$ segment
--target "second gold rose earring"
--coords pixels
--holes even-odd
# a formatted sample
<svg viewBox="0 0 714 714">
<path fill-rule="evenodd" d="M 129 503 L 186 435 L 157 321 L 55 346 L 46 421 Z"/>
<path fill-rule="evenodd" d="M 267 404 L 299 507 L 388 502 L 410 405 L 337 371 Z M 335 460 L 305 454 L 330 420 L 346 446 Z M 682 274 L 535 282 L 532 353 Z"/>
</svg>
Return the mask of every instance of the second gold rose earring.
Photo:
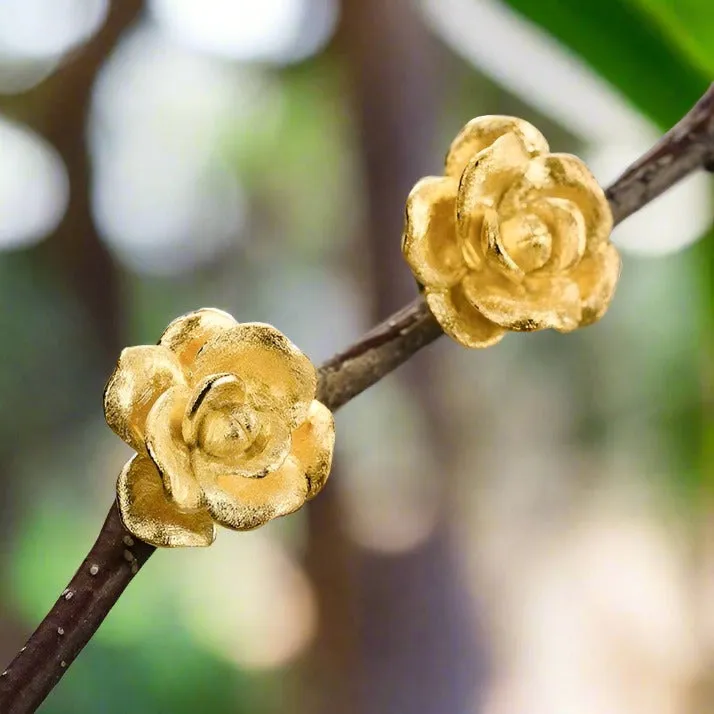
<svg viewBox="0 0 714 714">
<path fill-rule="evenodd" d="M 170 324 L 156 345 L 125 348 L 105 390 L 104 407 L 108 425 L 137 452 L 124 467 L 117 483 L 117 499 L 123 523 L 132 534 L 153 546 L 208 546 L 215 540 L 216 524 L 237 530 L 248 530 L 296 510 L 321 490 L 330 472 L 335 437 L 333 415 L 316 397 L 317 373 L 309 359 L 275 327 L 260 323 L 237 323 L 228 313 L 207 307 L 179 318 Z"/>
<path fill-rule="evenodd" d="M 408 196 L 402 247 L 404 256 L 424 292 L 426 302 L 445 333 L 466 347 L 486 347 L 500 341 L 507 331 L 530 331 L 551 328 L 565 333 L 595 322 L 604 314 L 612 298 L 620 271 L 620 257 L 609 239 L 614 221 L 604 192 L 583 162 L 573 155 L 550 153 L 546 140 L 536 128 L 522 119 L 504 116 L 483 116 L 468 123 L 454 140 L 447 155 L 444 176 L 423 178 Z"/>
</svg>

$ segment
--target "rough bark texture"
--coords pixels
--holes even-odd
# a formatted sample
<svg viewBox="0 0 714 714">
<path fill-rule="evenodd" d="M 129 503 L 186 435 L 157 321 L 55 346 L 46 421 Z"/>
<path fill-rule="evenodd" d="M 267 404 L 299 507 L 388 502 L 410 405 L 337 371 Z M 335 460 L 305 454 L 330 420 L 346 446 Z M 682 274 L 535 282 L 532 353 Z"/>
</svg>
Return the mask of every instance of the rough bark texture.
<svg viewBox="0 0 714 714">
<path fill-rule="evenodd" d="M 712 171 L 714 162 L 714 85 L 713 83 L 691 110 L 649 151 L 627 169 L 606 192 L 616 223 L 621 222 L 695 170 L 702 168 Z"/>
<path fill-rule="evenodd" d="M 419 297 L 370 332 L 361 340 L 323 364 L 319 371 L 320 379 L 317 398 L 333 410 L 338 408 L 381 379 L 386 374 L 405 362 L 420 349 L 433 341 L 443 333 L 423 299 Z"/>
<path fill-rule="evenodd" d="M 0 710 L 5 714 L 18 714 L 36 710 L 95 632 L 128 584 L 154 551 L 154 547 L 134 538 L 123 526 L 117 507 L 113 505 L 94 545 L 78 570 L 49 613 L 24 647 L 0 677 Z"/>
</svg>

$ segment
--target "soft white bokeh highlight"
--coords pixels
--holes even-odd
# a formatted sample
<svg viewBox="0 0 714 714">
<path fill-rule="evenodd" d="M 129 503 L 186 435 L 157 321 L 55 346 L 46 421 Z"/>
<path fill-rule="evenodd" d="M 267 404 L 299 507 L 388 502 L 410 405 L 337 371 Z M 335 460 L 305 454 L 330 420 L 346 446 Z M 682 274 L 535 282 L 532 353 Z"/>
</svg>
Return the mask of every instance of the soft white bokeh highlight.
<svg viewBox="0 0 714 714">
<path fill-rule="evenodd" d="M 283 666 L 302 652 L 314 638 L 317 624 L 317 608 L 313 589 L 304 571 L 272 535 L 274 529 L 266 528 L 254 532 L 237 534 L 221 529 L 217 541 L 209 548 L 198 553 L 188 549 L 175 555 L 184 562 L 174 565 L 182 586 L 175 592 L 182 619 L 196 640 L 209 650 L 242 668 L 271 669 Z"/>
<path fill-rule="evenodd" d="M 54 229 L 62 218 L 68 202 L 68 184 L 65 168 L 57 152 L 42 138 L 25 128 L 0 118 L 0 251 L 21 248 L 37 243 Z"/>
<path fill-rule="evenodd" d="M 108 0 L 0 0 L 0 49 L 20 56 L 37 57 L 56 57 L 63 54 L 95 33 L 105 19 L 109 5 Z"/>
<path fill-rule="evenodd" d="M 245 197 L 235 167 L 224 157 L 233 133 L 262 117 L 265 124 L 276 114 L 279 97 L 269 79 L 258 70 L 233 66 L 188 50 L 171 41 L 155 27 L 144 25 L 126 37 L 101 71 L 96 87 L 92 115 L 91 143 L 95 164 L 93 204 L 100 233 L 118 259 L 135 271 L 157 274 L 179 273 L 216 258 L 223 251 L 241 241 L 246 217 Z"/>
<path fill-rule="evenodd" d="M 340 417 L 340 436 L 337 444 L 340 473 L 333 486 L 337 490 L 345 516 L 344 527 L 352 539 L 366 549 L 387 554 L 399 554 L 415 549 L 427 540 L 436 527 L 441 505 L 439 501 L 441 469 L 429 447 L 431 441 L 425 416 L 407 393 L 395 394 L 396 383 L 383 383 L 380 388 L 362 395 Z"/>
<path fill-rule="evenodd" d="M 89 39 L 102 26 L 108 11 L 108 0 L 0 0 L 0 93 L 13 94 L 28 90 L 49 76 L 59 65 L 62 59 L 68 52 Z"/>
<path fill-rule="evenodd" d="M 485 714 L 527 714 L 535 701 L 539 711 L 591 714 L 630 714 L 637 711 L 652 714 L 676 714 L 687 711 L 691 685 L 698 673 L 698 644 L 692 596 L 684 551 L 657 519 L 629 512 L 618 516 L 602 512 L 573 527 L 566 538 L 521 546 L 521 561 L 506 593 L 501 592 L 495 617 L 502 660 Z"/>
<path fill-rule="evenodd" d="M 197 50 L 240 61 L 264 61 L 280 63 L 298 62 L 320 50 L 333 34 L 339 10 L 335 0 L 216 0 L 150 0 L 149 7 L 152 15 L 176 40 Z"/>
</svg>

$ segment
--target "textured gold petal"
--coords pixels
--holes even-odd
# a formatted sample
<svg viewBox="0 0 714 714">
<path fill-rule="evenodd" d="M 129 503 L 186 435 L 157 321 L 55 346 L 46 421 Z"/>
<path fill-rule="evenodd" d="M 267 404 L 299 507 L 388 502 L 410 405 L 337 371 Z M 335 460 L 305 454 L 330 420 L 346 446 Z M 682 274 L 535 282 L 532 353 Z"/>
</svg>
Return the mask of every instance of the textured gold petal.
<svg viewBox="0 0 714 714">
<path fill-rule="evenodd" d="M 238 323 L 230 314 L 215 308 L 202 308 L 179 317 L 171 322 L 162 335 L 159 344 L 166 347 L 175 353 L 184 367 L 190 366 L 198 352 L 208 340 L 225 329 L 233 327 Z"/>
<path fill-rule="evenodd" d="M 157 398 L 171 386 L 184 383 L 184 378 L 180 363 L 172 352 L 162 346 L 139 346 L 126 348 L 122 351 L 116 367 L 104 391 L 104 410 L 106 420 L 111 429 L 138 452 L 144 452 L 144 429 L 147 415 Z"/>
<path fill-rule="evenodd" d="M 422 179 L 414 186 L 407 199 L 405 225 L 402 242 L 402 248 L 405 258 L 416 278 L 421 284 L 436 288 L 449 287 L 454 284 L 462 277 L 466 270 L 456 234 L 456 195 L 459 183 L 455 179 L 440 177 L 427 177 Z"/>
<path fill-rule="evenodd" d="M 146 443 L 149 454 L 162 476 L 165 488 L 178 506 L 183 509 L 196 509 L 203 505 L 203 492 L 193 474 L 189 451 L 183 439 L 181 431 L 183 416 L 190 393 L 186 386 L 174 386 L 162 394 L 152 407 L 146 421 Z"/>
<path fill-rule="evenodd" d="M 199 432 L 202 420 L 208 413 L 219 412 L 235 409 L 244 405 L 246 396 L 245 384 L 236 375 L 228 373 L 217 373 L 204 378 L 194 387 L 191 395 L 185 406 L 185 412 L 182 425 L 182 433 L 184 441 L 190 446 L 197 446 L 199 439 Z"/>
<path fill-rule="evenodd" d="M 289 457 L 278 470 L 260 479 L 244 478 L 228 474 L 203 481 L 209 511 L 215 521 L 226 527 L 238 530 L 249 530 L 260 526 L 272 519 L 295 511 L 303 505 L 307 497 L 307 481 L 303 467 L 296 459 Z"/>
<path fill-rule="evenodd" d="M 551 328 L 561 331 L 569 331 L 578 327 L 581 319 L 580 295 L 577 285 L 569 278 L 558 276 L 530 276 L 521 284 L 513 284 L 497 274 L 469 274 L 462 283 L 467 300 L 488 319 L 506 329 L 517 331 L 530 331 Z"/>
<path fill-rule="evenodd" d="M 543 198 L 530 205 L 528 210 L 539 216 L 548 227 L 552 240 L 550 257 L 543 269 L 549 272 L 558 272 L 570 268 L 580 260 L 585 252 L 586 244 L 587 230 L 583 216 L 577 204 L 567 199 L 551 198 Z"/>
<path fill-rule="evenodd" d="M 197 355 L 191 373 L 194 383 L 210 375 L 220 373 L 232 373 L 239 377 L 245 384 L 249 399 L 269 402 L 277 413 L 283 414 L 290 427 L 294 427 L 305 419 L 309 406 L 315 395 L 317 382 L 316 370 L 308 358 L 284 335 L 272 326 L 261 323 L 243 323 L 223 331 L 207 342 Z"/>
<path fill-rule="evenodd" d="M 255 439 L 247 445 L 225 435 L 234 429 L 232 416 L 218 411 L 207 415 L 200 429 L 198 445 L 191 454 L 193 472 L 201 484 L 211 479 L 217 479 L 224 475 L 253 479 L 262 479 L 268 474 L 280 468 L 291 452 L 291 432 L 286 422 L 281 416 L 273 414 L 258 414 L 256 422 L 257 427 Z M 242 414 L 239 419 L 244 420 Z"/>
<path fill-rule="evenodd" d="M 550 151 L 548 143 L 540 132 L 530 123 L 518 118 L 506 116 L 488 115 L 471 120 L 461 131 L 452 143 L 446 158 L 445 173 L 449 176 L 459 178 L 469 162 L 476 154 L 492 144 L 496 139 L 507 133 L 512 133 L 518 136 L 529 155 L 533 156 Z"/>
<path fill-rule="evenodd" d="M 501 215 L 509 216 L 525 209 L 525 204 L 532 203 L 544 197 L 551 197 L 569 200 L 577 205 L 584 218 L 586 227 L 586 249 L 595 252 L 606 242 L 610 235 L 613 225 L 612 213 L 604 193 L 589 169 L 578 157 L 567 154 L 552 154 L 547 156 L 539 156 L 531 161 L 525 174 L 504 196 L 500 208 Z"/>
<path fill-rule="evenodd" d="M 426 302 L 445 333 L 464 346 L 472 348 L 481 348 L 490 346 L 500 341 L 505 334 L 505 330 L 487 319 L 476 310 L 465 298 L 461 285 L 457 285 L 450 290 L 438 291 L 425 290 L 425 296 Z"/>
<path fill-rule="evenodd" d="M 511 280 L 518 282 L 524 278 L 525 273 L 513 259 L 504 244 L 501 233 L 500 221 L 497 211 L 493 209 L 487 209 L 484 216 L 482 231 L 482 248 L 486 263 L 491 267 L 495 267 Z"/>
<path fill-rule="evenodd" d="M 306 475 L 308 490 L 308 499 L 312 498 L 320 492 L 328 478 L 331 468 L 335 439 L 335 426 L 332 412 L 324 405 L 315 399 L 311 404 L 307 419 L 292 435 L 292 450 L 291 454 L 302 466 Z"/>
<path fill-rule="evenodd" d="M 582 314 L 581 325 L 585 326 L 598 320 L 605 313 L 614 294 L 621 270 L 621 261 L 617 249 L 611 244 L 607 244 L 597 253 L 586 256 L 572 273 L 573 278 L 579 286 L 582 303 Z"/>
<path fill-rule="evenodd" d="M 456 227 L 458 242 L 464 262 L 469 270 L 482 270 L 484 266 L 484 254 L 482 242 L 482 237 L 486 212 L 491 210 L 486 204 L 474 203 L 470 208 L 468 215 L 457 220 Z"/>
<path fill-rule="evenodd" d="M 529 164 L 530 157 L 521 139 L 514 133 L 507 133 L 497 139 L 489 146 L 474 156 L 467 164 L 461 177 L 457 199 L 457 218 L 459 222 L 468 221 L 473 212 L 480 213 L 480 206 L 497 207 L 502 196 L 513 183 L 522 177 Z"/>
<path fill-rule="evenodd" d="M 152 461 L 148 458 L 137 455 L 127 462 L 118 479 L 117 486 L 117 500 L 122 519 L 127 529 L 134 535 L 144 541 L 158 547 L 207 546 L 215 540 L 215 527 L 207 511 L 203 509 L 192 511 L 183 511 L 173 502 L 164 488 L 161 476 Z"/>
</svg>

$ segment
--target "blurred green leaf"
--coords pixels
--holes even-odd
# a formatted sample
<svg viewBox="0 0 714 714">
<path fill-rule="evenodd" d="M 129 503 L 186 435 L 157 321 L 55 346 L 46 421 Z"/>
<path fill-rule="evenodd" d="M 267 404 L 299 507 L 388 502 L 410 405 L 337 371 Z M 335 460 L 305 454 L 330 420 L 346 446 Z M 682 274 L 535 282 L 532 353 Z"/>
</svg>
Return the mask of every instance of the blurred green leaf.
<svg viewBox="0 0 714 714">
<path fill-rule="evenodd" d="M 714 76 L 714 45 L 711 40 L 714 36 L 714 4 L 709 0 L 630 0 L 635 4 L 639 5 L 643 13 L 647 15 L 687 58 L 689 62 L 706 76 Z"/>
<path fill-rule="evenodd" d="M 162 631 L 160 638 L 151 633 L 134 647 L 112 647 L 92 640 L 41 708 L 43 714 L 74 714 L 81 712 L 108 714 L 155 714 L 162 711 L 177 714 L 193 714 L 197 712 L 231 712 L 237 714 L 267 710 L 274 699 L 258 677 L 238 671 L 225 662 L 196 646 L 181 628 Z"/>
<path fill-rule="evenodd" d="M 578 3 L 571 0 L 505 0 L 512 8 L 544 29 L 579 56 L 628 99 L 644 114 L 664 129 L 670 127 L 685 113 L 705 90 L 709 80 L 707 68 L 714 66 L 714 46 L 710 43 L 714 32 L 714 4 L 709 0 L 584 0 Z M 707 52 L 710 64 L 693 60 Z M 678 19 L 674 21 L 675 5 Z"/>
</svg>

